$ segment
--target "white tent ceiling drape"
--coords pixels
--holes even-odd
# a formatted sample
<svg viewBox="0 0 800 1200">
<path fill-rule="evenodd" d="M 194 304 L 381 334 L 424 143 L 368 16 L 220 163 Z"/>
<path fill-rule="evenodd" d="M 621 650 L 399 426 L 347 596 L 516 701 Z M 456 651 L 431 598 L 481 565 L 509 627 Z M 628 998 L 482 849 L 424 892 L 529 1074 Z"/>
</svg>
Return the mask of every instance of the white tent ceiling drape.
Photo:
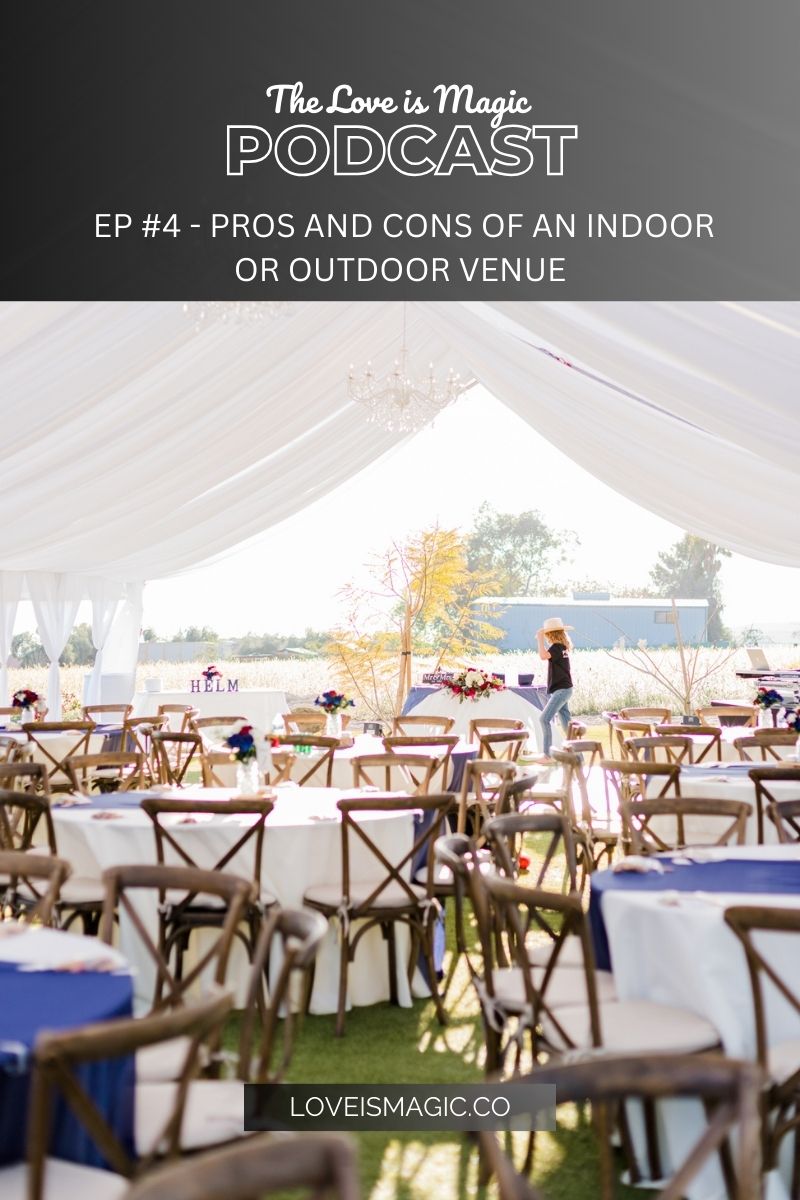
<svg viewBox="0 0 800 1200">
<path fill-rule="evenodd" d="M 3 468 L 0 498 L 6 518 L 0 527 L 0 571 L 69 575 L 63 594 L 75 592 L 75 576 L 109 581 L 107 593 L 95 582 L 95 629 L 113 644 L 131 645 L 129 631 L 119 638 L 107 623 L 109 600 L 144 580 L 173 574 L 206 562 L 326 494 L 403 440 L 367 422 L 345 392 L 348 367 L 371 359 L 378 371 L 389 367 L 400 349 L 400 303 L 297 303 L 285 317 L 252 325 L 214 324 L 197 333 L 179 303 L 57 303 L 0 305 L 0 387 L 3 398 Z M 454 368 L 474 377 L 574 460 L 628 498 L 678 525 L 755 558 L 800 566 L 796 521 L 800 491 L 800 413 L 795 394 L 800 371 L 800 304 L 646 303 L 472 303 L 411 303 L 408 342 L 414 370 Z M 10 584 L 0 592 L 0 608 L 19 594 Z M 118 608 L 129 624 L 135 603 Z"/>
</svg>

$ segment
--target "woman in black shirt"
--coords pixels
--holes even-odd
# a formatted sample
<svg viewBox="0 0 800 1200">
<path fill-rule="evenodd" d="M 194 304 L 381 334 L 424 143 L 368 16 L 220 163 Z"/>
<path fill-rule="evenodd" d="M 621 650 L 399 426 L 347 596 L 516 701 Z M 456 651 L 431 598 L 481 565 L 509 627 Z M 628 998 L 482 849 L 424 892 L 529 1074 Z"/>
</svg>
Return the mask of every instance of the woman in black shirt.
<svg viewBox="0 0 800 1200">
<path fill-rule="evenodd" d="M 550 756 L 552 741 L 552 720 L 557 714 L 566 735 L 571 717 L 569 706 L 573 688 L 570 666 L 570 652 L 572 646 L 566 630 L 572 627 L 564 625 L 560 618 L 554 617 L 546 620 L 536 634 L 540 659 L 548 662 L 547 702 L 541 714 L 541 721 L 543 733 L 543 761 L 549 763 L 553 761 Z"/>
</svg>

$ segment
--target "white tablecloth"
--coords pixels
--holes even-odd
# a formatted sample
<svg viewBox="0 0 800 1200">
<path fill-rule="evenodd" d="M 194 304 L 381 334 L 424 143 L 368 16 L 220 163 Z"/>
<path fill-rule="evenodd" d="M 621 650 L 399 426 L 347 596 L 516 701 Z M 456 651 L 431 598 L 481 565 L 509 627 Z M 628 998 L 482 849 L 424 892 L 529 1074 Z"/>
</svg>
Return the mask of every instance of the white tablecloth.
<svg viewBox="0 0 800 1200">
<path fill-rule="evenodd" d="M 543 745 L 540 712 L 532 703 L 510 690 L 500 692 L 475 700 L 460 701 L 442 689 L 434 689 L 409 711 L 411 715 L 435 715 L 453 718 L 455 723 L 451 731 L 464 737 L 468 736 L 470 721 L 482 718 L 500 718 L 523 721 L 528 731 L 530 742 L 540 752 Z M 553 724 L 553 746 L 559 748 L 564 740 L 560 722 L 557 717 Z"/>
<path fill-rule="evenodd" d="M 335 803 L 344 793 L 337 789 L 288 786 L 279 788 L 274 810 L 268 819 L 263 849 L 262 884 L 285 907 L 302 907 L 303 892 L 314 885 L 341 882 L 341 828 Z M 114 819 L 96 819 L 97 807 L 53 808 L 59 854 L 70 862 L 76 875 L 96 879 L 111 865 L 155 862 L 155 839 L 150 819 L 138 808 L 117 809 Z M 358 1006 L 389 999 L 387 947 L 379 929 L 373 929 L 362 938 L 349 974 L 349 1002 Z M 175 824 L 175 834 L 200 866 L 212 866 L 240 836 L 244 818 L 199 815 L 197 824 Z M 360 824 L 391 861 L 398 861 L 412 845 L 412 821 L 409 816 L 375 812 L 362 818 Z M 336 932 L 333 922 L 317 962 L 311 1011 L 324 1014 L 336 1010 L 339 964 Z M 127 936 L 123 925 L 119 947 L 137 971 L 136 996 L 142 1002 L 152 996 L 152 964 L 142 955 L 140 942 Z M 383 877 L 379 863 L 361 846 L 351 839 L 351 880 L 373 882 Z M 405 969 L 409 947 L 404 929 L 398 927 L 398 988 L 400 1004 L 407 1006 L 412 1002 Z M 235 947 L 228 976 L 241 996 L 247 972 L 245 957 Z M 252 866 L 252 849 L 228 863 L 228 870 L 250 876 Z M 209 799 L 231 794 L 213 789 L 205 790 Z"/>
<path fill-rule="evenodd" d="M 353 758 L 357 756 L 386 753 L 382 739 L 372 735 L 356 734 L 352 746 L 337 751 L 334 755 L 331 784 L 335 788 L 349 789 L 353 787 Z M 319 774 L 311 777 L 307 786 L 314 785 L 319 786 L 324 785 L 324 776 L 327 768 L 321 765 L 322 754 L 316 751 L 312 754 L 298 754 L 292 771 L 293 779 L 298 780 L 310 770 L 315 761 L 320 762 Z M 215 764 L 213 770 L 217 781 L 224 786 L 236 787 L 236 764 Z M 440 789 L 438 781 L 440 776 L 434 779 L 435 786 L 429 791 L 445 790 L 452 775 L 452 765 L 445 773 L 445 779 Z M 408 753 L 437 755 L 437 748 L 411 748 Z M 460 753 L 476 749 L 465 742 L 459 742 L 452 753 Z M 223 745 L 207 738 L 207 743 L 212 749 L 224 749 Z M 382 780 L 380 769 L 373 773 Z"/>
<path fill-rule="evenodd" d="M 133 716 L 155 715 L 160 704 L 190 705 L 197 709 L 201 717 L 221 715 L 240 715 L 246 717 L 258 730 L 269 731 L 275 716 L 289 711 L 285 692 L 274 689 L 242 689 L 234 692 L 221 691 L 199 692 L 184 691 L 136 692 L 133 698 Z"/>
<path fill-rule="evenodd" d="M 620 1000 L 646 1000 L 685 1008 L 708 1019 L 719 1032 L 727 1055 L 754 1059 L 756 1053 L 751 991 L 743 947 L 723 921 L 724 908 L 737 904 L 799 907 L 800 895 L 669 892 L 669 875 L 664 877 L 664 892 L 610 890 L 603 893 L 602 911 L 608 937 L 616 987 Z M 660 1128 L 669 1163 L 679 1161 L 697 1135 L 703 1119 L 694 1101 L 671 1101 L 659 1108 Z M 774 1042 L 800 1037 L 800 1015 L 770 986 L 766 988 L 768 1029 Z M 800 954 L 786 954 L 786 934 L 762 934 L 753 939 L 768 958 L 772 955 L 789 987 L 800 993 Z M 800 846 L 746 847 L 714 850 L 715 859 L 800 859 Z M 713 1161 L 690 1191 L 690 1200 L 722 1200 L 724 1193 L 718 1167 Z M 770 1200 L 786 1200 L 788 1193 L 778 1173 L 769 1176 L 767 1196 Z M 786 1139 L 788 1153 L 792 1139 Z"/>
<path fill-rule="evenodd" d="M 65 732 L 47 732 L 36 735 L 42 746 L 29 741 L 27 734 L 23 732 L 3 731 L 2 736 L 11 737 L 20 744 L 28 747 L 32 761 L 44 764 L 49 772 L 53 771 L 54 764 L 41 747 L 45 747 L 52 758 L 60 762 L 66 757 L 84 735 L 79 733 Z M 90 734 L 87 746 L 80 753 L 96 754 L 102 751 L 105 740 L 105 733 Z M 67 777 L 63 772 L 57 772 L 50 781 L 55 784 L 63 783 Z"/>
<path fill-rule="evenodd" d="M 751 814 L 747 821 L 746 840 L 748 845 L 757 845 L 757 822 L 755 798 L 755 787 L 746 770 L 729 771 L 711 766 L 699 776 L 700 768 L 682 771 L 680 777 L 680 789 L 682 798 L 723 799 L 747 802 L 751 808 Z M 723 828 L 724 818 L 713 818 L 706 824 L 699 818 L 692 817 L 687 824 L 687 842 L 693 835 L 706 842 Z M 772 793 L 780 799 L 800 799 L 800 786 L 791 782 L 780 781 L 769 785 Z M 764 817 L 764 839 L 767 844 L 778 843 L 777 829 L 765 812 Z M 648 788 L 649 795 L 658 791 L 661 785 L 657 779 Z"/>
</svg>

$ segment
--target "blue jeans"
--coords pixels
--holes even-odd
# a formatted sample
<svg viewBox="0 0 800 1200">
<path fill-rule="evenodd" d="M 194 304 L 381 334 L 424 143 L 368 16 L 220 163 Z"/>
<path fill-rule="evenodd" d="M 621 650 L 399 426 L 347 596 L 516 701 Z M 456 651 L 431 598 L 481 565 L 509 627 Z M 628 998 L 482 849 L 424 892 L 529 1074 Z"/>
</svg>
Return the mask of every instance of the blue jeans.
<svg viewBox="0 0 800 1200">
<path fill-rule="evenodd" d="M 543 734 L 543 753 L 549 757 L 552 744 L 552 720 L 557 714 L 560 720 L 565 734 L 567 733 L 571 715 L 568 705 L 573 692 L 572 688 L 558 689 L 550 694 L 540 717 Z"/>
</svg>

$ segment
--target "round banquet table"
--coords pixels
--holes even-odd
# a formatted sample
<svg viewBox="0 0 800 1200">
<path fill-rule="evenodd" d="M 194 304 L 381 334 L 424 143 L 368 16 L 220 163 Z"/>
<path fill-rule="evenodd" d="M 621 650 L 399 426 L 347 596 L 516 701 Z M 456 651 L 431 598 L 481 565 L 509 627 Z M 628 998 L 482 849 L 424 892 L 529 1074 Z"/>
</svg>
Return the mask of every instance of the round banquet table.
<svg viewBox="0 0 800 1200">
<path fill-rule="evenodd" d="M 11 927 L 0 924 L 0 1153 L 0 1165 L 21 1161 L 26 1157 L 26 1125 L 31 1053 L 40 1030 L 61 1030 L 132 1014 L 132 983 L 129 973 L 113 974 L 91 970 L 91 961 L 115 959 L 124 971 L 124 959 L 97 940 L 43 928 L 9 933 Z M 96 1104 L 125 1145 L 133 1150 L 133 1097 L 134 1067 L 132 1058 L 91 1064 L 81 1070 L 81 1080 Z M 59 1098 L 55 1109 L 50 1154 L 92 1167 L 106 1165 L 86 1133 Z M 67 963 L 85 965 L 79 973 L 63 970 Z"/>
<path fill-rule="evenodd" d="M 334 755 L 331 781 L 333 788 L 348 789 L 353 787 L 353 758 L 362 755 L 386 753 L 382 739 L 373 735 L 355 734 L 352 745 L 336 751 Z M 477 756 L 477 746 L 462 740 L 454 747 L 451 757 L 451 767 L 446 784 L 446 791 L 460 792 L 466 762 Z M 214 775 L 222 786 L 236 787 L 236 764 L 214 765 Z M 296 779 L 303 776 L 311 767 L 315 759 L 321 759 L 321 753 L 299 754 L 293 772 Z M 409 753 L 421 754 L 430 753 L 433 757 L 442 752 L 439 748 L 414 747 Z M 210 750 L 224 749 L 223 745 L 206 738 Z M 315 779 L 312 775 L 309 784 L 324 783 L 323 779 Z"/>
<path fill-rule="evenodd" d="M 598 968 L 611 965 L 618 994 L 621 1000 L 646 1000 L 685 1008 L 708 1019 L 718 1030 L 725 1053 L 731 1057 L 756 1058 L 755 1033 L 749 976 L 743 947 L 724 921 L 724 908 L 739 904 L 800 908 L 800 845 L 712 847 L 702 852 L 702 862 L 680 862 L 684 856 L 657 856 L 666 869 L 663 874 L 600 871 L 591 878 L 590 924 Z M 659 1113 L 660 1130 L 668 1161 L 676 1162 L 685 1151 L 701 1119 L 693 1101 L 669 1101 Z M 800 1015 L 768 982 L 765 989 L 768 1036 L 774 1043 L 800 1038 Z M 789 987 L 800 993 L 800 954 L 787 952 L 787 934 L 761 932 L 753 940 L 768 960 L 772 958 Z M 721 1193 L 717 1164 L 711 1163 L 690 1191 L 690 1200 L 715 1200 Z M 771 1200 L 787 1200 L 784 1160 L 779 1171 L 769 1173 L 766 1195 Z M 786 1138 L 786 1153 L 791 1150 L 791 1138 Z"/>
<path fill-rule="evenodd" d="M 481 718 L 499 718 L 523 721 L 528 731 L 529 738 L 539 752 L 543 746 L 540 714 L 546 701 L 546 690 L 541 687 L 518 688 L 509 686 L 503 690 L 475 700 L 460 701 L 442 687 L 419 686 L 411 689 L 403 708 L 403 714 L 442 716 L 453 718 L 455 723 L 450 731 L 468 737 L 470 721 Z M 563 734 L 560 722 L 557 718 L 553 723 L 553 744 L 557 749 L 562 744 Z"/>
<path fill-rule="evenodd" d="M 681 797 L 685 799 L 721 799 L 743 801 L 750 805 L 750 814 L 747 821 L 745 840 L 748 845 L 757 845 L 758 839 L 755 785 L 749 777 L 749 771 L 762 764 L 738 762 L 681 767 L 679 781 Z M 700 842 L 713 839 L 721 830 L 719 819 L 705 823 L 698 816 L 687 819 L 687 842 L 694 836 Z M 800 785 L 791 781 L 780 781 L 768 784 L 770 790 L 778 799 L 800 799 Z M 768 844 L 776 844 L 778 840 L 777 828 L 765 813 L 763 821 L 764 841 Z M 648 795 L 652 795 L 660 787 L 658 779 L 648 786 Z M 658 830 L 658 821 L 652 821 L 653 829 Z M 775 762 L 766 765 L 778 766 Z"/>
<path fill-rule="evenodd" d="M 359 791 L 278 785 L 274 808 L 267 821 L 262 858 L 262 886 L 285 907 L 302 907 L 304 891 L 315 885 L 341 883 L 341 827 L 336 802 L 346 795 L 359 796 Z M 131 792 L 122 796 L 100 796 L 85 804 L 52 807 L 59 854 L 70 862 L 76 875 L 96 879 L 111 865 L 155 862 L 155 840 L 151 822 L 139 806 L 139 796 Z M 187 789 L 174 793 L 181 798 L 198 799 L 198 814 L 191 824 L 178 819 L 172 828 L 189 855 L 201 866 L 213 866 L 238 839 L 247 817 L 202 814 L 202 799 L 236 798 L 237 792 L 221 788 Z M 349 1004 L 368 1005 L 390 998 L 386 946 L 378 927 L 364 935 L 349 974 Z M 400 860 L 413 844 L 413 818 L 407 813 L 372 812 L 358 817 L 360 825 L 391 862 Z M 333 921 L 317 960 L 311 1011 L 322 1014 L 336 1011 L 339 965 L 337 930 Z M 136 973 L 136 1001 L 143 1006 L 152 999 L 153 965 L 124 921 L 120 924 L 120 947 Z M 377 882 L 385 875 L 380 865 L 359 841 L 351 839 L 351 879 L 355 882 Z M 409 1006 L 412 999 L 405 968 L 409 946 L 406 928 L 398 927 L 398 998 L 401 1005 Z M 249 966 L 237 943 L 230 959 L 229 980 L 242 998 Z M 247 849 L 230 860 L 227 869 L 251 877 L 253 849 Z M 151 906 L 136 900 L 142 918 L 155 931 L 156 910 L 154 897 Z M 175 855 L 174 865 L 186 865 Z"/>
<path fill-rule="evenodd" d="M 84 735 L 79 733 L 65 732 L 48 732 L 37 734 L 41 747 L 30 741 L 26 732 L 17 730 L 3 729 L 0 733 L 5 737 L 9 737 L 29 748 L 32 761 L 44 764 L 50 772 L 54 770 L 55 764 L 47 755 L 59 762 L 66 757 Z M 86 753 L 96 754 L 102 751 L 108 735 L 103 729 L 90 735 Z M 63 783 L 66 779 L 64 772 L 56 772 L 51 779 L 51 783 Z M 46 747 L 47 753 L 41 748 Z"/>
</svg>

